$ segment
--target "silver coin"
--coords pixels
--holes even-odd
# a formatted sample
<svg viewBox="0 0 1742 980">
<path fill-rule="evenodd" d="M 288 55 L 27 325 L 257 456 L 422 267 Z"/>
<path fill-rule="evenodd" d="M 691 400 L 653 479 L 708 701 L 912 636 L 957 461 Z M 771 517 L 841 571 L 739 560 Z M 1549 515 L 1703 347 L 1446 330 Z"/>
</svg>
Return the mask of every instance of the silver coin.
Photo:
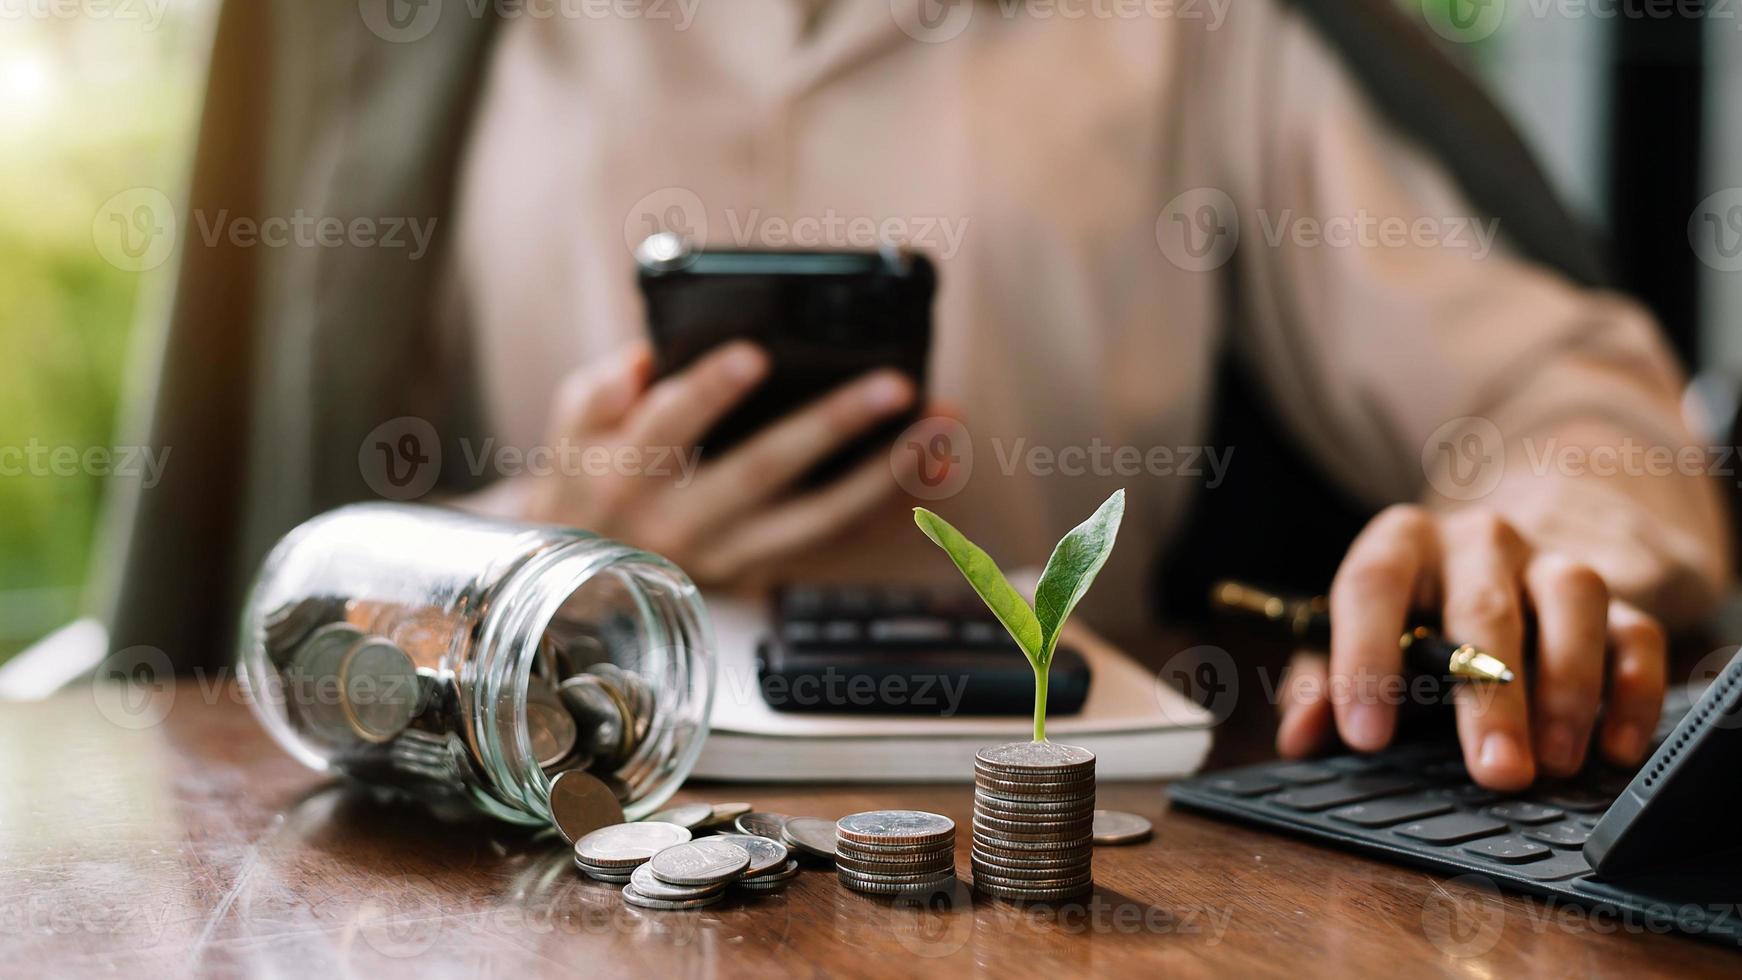
<svg viewBox="0 0 1742 980">
<path fill-rule="evenodd" d="M 741 833 L 768 838 L 779 841 L 784 841 L 783 830 L 788 818 L 784 815 L 769 812 L 753 811 L 737 817 L 734 822 L 735 829 Z"/>
<path fill-rule="evenodd" d="M 973 826 L 985 828 L 993 832 L 1005 832 L 1023 834 L 1052 833 L 1070 833 L 1089 832 L 1093 826 L 1094 817 L 1089 813 L 1067 819 L 1054 819 L 1042 817 L 1008 817 L 977 809 L 972 819 Z"/>
<path fill-rule="evenodd" d="M 922 844 L 873 844 L 856 842 L 837 837 L 836 852 L 848 852 L 865 855 L 878 855 L 901 856 L 930 854 L 953 849 L 956 838 L 952 835 L 933 842 Z"/>
<path fill-rule="evenodd" d="M 736 819 L 754 810 L 752 804 L 745 802 L 712 803 L 712 813 L 709 819 L 703 823 L 703 827 L 729 826 L 733 824 Z"/>
<path fill-rule="evenodd" d="M 945 877 L 953 876 L 954 867 L 941 870 L 930 869 L 919 871 L 895 873 L 870 873 L 855 871 L 847 868 L 837 867 L 837 875 L 842 882 L 900 884 L 913 885 L 936 881 Z"/>
<path fill-rule="evenodd" d="M 974 837 L 974 844 L 986 849 L 1028 853 L 1041 852 L 1063 852 L 1080 850 L 1091 846 L 1091 837 L 1085 833 L 1079 837 L 1067 839 L 1035 841 L 1016 839 L 1009 835 L 992 834 L 976 830 Z"/>
<path fill-rule="evenodd" d="M 1094 810 L 1092 828 L 1093 842 L 1098 845 L 1119 845 L 1139 842 L 1147 839 L 1153 834 L 1153 824 L 1148 820 L 1138 815 L 1120 811 L 1104 810 Z"/>
<path fill-rule="evenodd" d="M 364 638 L 361 631 L 343 622 L 336 622 L 322 626 L 309 635 L 293 656 L 289 674 L 293 679 L 291 694 L 300 720 L 309 732 L 328 741 L 344 744 L 354 741 L 355 734 L 345 717 L 344 698 L 340 669 L 345 657 Z"/>
<path fill-rule="evenodd" d="M 970 854 L 973 861 L 1014 869 L 1032 870 L 1051 869 L 1084 865 L 1092 860 L 1092 850 L 1082 848 L 1057 854 L 1044 852 L 1031 856 L 1019 856 L 1006 852 L 1002 853 L 975 845 Z"/>
<path fill-rule="evenodd" d="M 635 865 L 647 860 L 660 851 L 691 839 L 690 830 L 679 826 L 651 821 L 623 823 L 601 828 L 585 835 L 574 845 L 577 857 L 597 866 L 623 868 L 626 874 Z"/>
<path fill-rule="evenodd" d="M 923 811 L 907 810 L 880 810 L 852 814 L 837 820 L 836 827 L 839 838 L 856 843 L 885 844 L 910 844 L 919 845 L 954 839 L 955 823 L 947 817 Z"/>
<path fill-rule="evenodd" d="M 743 848 L 750 856 L 750 864 L 742 873 L 742 878 L 752 878 L 780 871 L 791 859 L 789 848 L 782 842 L 747 834 L 730 833 L 717 835 L 708 839 L 733 843 Z"/>
<path fill-rule="evenodd" d="M 782 829 L 783 841 L 809 855 L 833 860 L 836 852 L 836 826 L 834 821 L 808 817 L 795 817 L 787 820 Z"/>
<path fill-rule="evenodd" d="M 623 809 L 611 788 L 590 774 L 577 770 L 570 770 L 558 774 L 551 782 L 548 798 L 552 819 L 560 834 L 572 845 L 597 829 L 623 823 Z"/>
<path fill-rule="evenodd" d="M 642 894 L 650 898 L 679 901 L 706 897 L 720 892 L 726 886 L 724 882 L 700 886 L 690 886 L 676 885 L 660 880 L 653 872 L 649 864 L 644 863 L 638 866 L 630 876 L 630 883 Z"/>
<path fill-rule="evenodd" d="M 1078 799 L 1059 801 L 1040 801 L 1025 799 L 1009 799 L 992 796 L 976 791 L 974 798 L 975 809 L 1025 816 L 1036 815 L 1043 819 L 1058 819 L 1065 816 L 1076 816 L 1092 814 L 1093 809 L 1093 795 Z"/>
<path fill-rule="evenodd" d="M 525 704 L 527 731 L 534 759 L 542 767 L 548 768 L 557 764 L 575 748 L 578 732 L 575 719 L 546 684 L 535 681 Z"/>
<path fill-rule="evenodd" d="M 1009 842 L 1061 844 L 1066 843 L 1086 843 L 1092 840 L 1091 822 L 1085 821 L 1070 829 L 1057 831 L 1039 829 L 1032 831 L 1014 831 L 989 825 L 976 818 L 973 827 L 974 834 L 979 838 Z"/>
<path fill-rule="evenodd" d="M 674 824 L 692 830 L 700 826 L 711 817 L 713 811 L 710 805 L 697 803 L 680 805 L 663 810 L 650 816 L 649 820 Z"/>
<path fill-rule="evenodd" d="M 740 877 L 734 884 L 740 887 L 752 887 L 767 886 L 775 883 L 788 881 L 798 876 L 802 867 L 797 858 L 790 858 L 782 867 L 771 873 L 757 876 L 753 878 Z"/>
<path fill-rule="evenodd" d="M 1095 797 L 1095 790 L 1092 782 L 1088 787 L 1059 792 L 1050 791 L 1042 792 L 1014 792 L 982 784 L 977 785 L 975 791 L 976 799 L 984 799 L 1011 804 L 1069 804 L 1078 805 L 1085 804 L 1092 810 Z"/>
<path fill-rule="evenodd" d="M 877 851 L 864 851 L 841 844 L 837 844 L 837 860 L 846 859 L 862 864 L 883 865 L 896 864 L 908 864 L 954 857 L 955 849 L 953 841 L 945 846 L 928 850 L 903 853 L 892 853 Z"/>
<path fill-rule="evenodd" d="M 694 886 L 701 885 L 722 884 L 736 879 L 750 864 L 750 855 L 743 847 L 713 837 L 675 845 L 657 853 L 647 862 L 655 875 L 669 884 Z"/>
<path fill-rule="evenodd" d="M 685 900 L 665 900 L 650 897 L 642 893 L 631 883 L 622 890 L 623 898 L 628 904 L 644 908 L 660 910 L 686 910 L 700 908 L 717 903 L 723 898 L 724 892 L 718 892 L 705 897 Z"/>
<path fill-rule="evenodd" d="M 842 854 L 836 856 L 836 869 L 872 876 L 890 874 L 915 874 L 928 873 L 936 875 L 954 868 L 955 864 L 954 855 L 946 854 L 916 862 L 894 863 L 860 862 Z"/>
<path fill-rule="evenodd" d="M 372 743 L 387 742 L 402 732 L 417 714 L 420 690 L 415 666 L 402 649 L 386 639 L 370 637 L 354 645 L 342 660 L 340 669 L 344 716 L 353 733 L 362 740 Z"/>
<path fill-rule="evenodd" d="M 1056 901 L 1079 897 L 1093 890 L 1092 880 L 1079 885 L 1062 888 L 1040 888 L 1014 887 L 991 882 L 983 882 L 977 879 L 973 882 L 975 890 L 994 897 L 1020 901 Z"/>
<path fill-rule="evenodd" d="M 592 674 L 582 674 L 566 678 L 558 687 L 559 699 L 576 720 L 578 745 L 589 755 L 614 761 L 620 757 L 626 740 L 627 726 L 617 697 L 607 690 L 604 681 Z"/>
<path fill-rule="evenodd" d="M 950 889 L 956 882 L 955 876 L 951 874 L 931 881 L 915 883 L 898 883 L 867 881 L 856 879 L 842 879 L 840 883 L 853 890 L 876 895 L 905 895 Z"/>
<path fill-rule="evenodd" d="M 1038 781 L 1028 782 L 1003 779 L 976 774 L 975 783 L 977 788 L 999 795 L 1015 796 L 1021 798 L 1044 798 L 1058 796 L 1079 796 L 1093 792 L 1096 784 L 1094 777 L 1064 781 Z"/>
<path fill-rule="evenodd" d="M 1030 742 L 1009 743 L 980 749 L 976 755 L 976 765 L 992 770 L 1009 772 L 1050 771 L 1073 774 L 1093 769 L 1095 762 L 1094 753 L 1080 747 L 1050 742 Z"/>
</svg>

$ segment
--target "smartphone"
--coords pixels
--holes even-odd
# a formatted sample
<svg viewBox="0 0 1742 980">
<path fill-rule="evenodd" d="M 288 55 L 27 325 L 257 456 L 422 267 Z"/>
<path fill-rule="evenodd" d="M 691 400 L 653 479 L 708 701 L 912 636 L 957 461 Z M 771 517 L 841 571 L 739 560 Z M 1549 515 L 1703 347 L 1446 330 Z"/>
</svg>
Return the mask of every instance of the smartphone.
<svg viewBox="0 0 1742 980">
<path fill-rule="evenodd" d="M 932 305 L 936 287 L 935 267 L 922 253 L 892 249 L 873 251 L 718 249 L 692 247 L 664 232 L 647 239 L 638 250 L 638 278 L 655 353 L 656 378 L 679 372 L 722 343 L 742 339 L 760 344 L 771 356 L 771 375 L 704 437 L 700 447 L 704 455 L 721 453 L 771 423 L 875 368 L 891 368 L 906 374 L 923 392 L 932 331 Z M 912 411 L 865 434 L 817 466 L 804 481 L 811 486 L 837 475 L 870 453 L 886 448 L 903 429 L 918 418 L 919 400 Z"/>
</svg>

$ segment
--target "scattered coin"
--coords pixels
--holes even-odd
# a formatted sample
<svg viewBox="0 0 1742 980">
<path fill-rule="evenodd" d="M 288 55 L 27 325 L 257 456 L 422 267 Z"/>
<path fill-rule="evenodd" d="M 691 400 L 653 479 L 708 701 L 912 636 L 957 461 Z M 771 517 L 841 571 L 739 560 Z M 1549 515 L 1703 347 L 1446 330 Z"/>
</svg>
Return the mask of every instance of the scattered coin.
<svg viewBox="0 0 1742 980">
<path fill-rule="evenodd" d="M 552 780 L 548 798 L 552 819 L 561 834 L 572 846 L 596 830 L 623 822 L 623 810 L 614 792 L 596 777 L 580 770 L 569 770 L 559 774 Z"/>
<path fill-rule="evenodd" d="M 783 830 L 788 819 L 785 815 L 758 811 L 752 811 L 735 818 L 734 825 L 738 832 L 784 842 Z"/>
<path fill-rule="evenodd" d="M 649 897 L 641 892 L 631 883 L 623 889 L 623 898 L 628 904 L 644 908 L 660 910 L 685 910 L 699 908 L 717 903 L 722 899 L 724 892 L 720 891 L 705 897 L 683 900 L 666 900 Z"/>
<path fill-rule="evenodd" d="M 1119 811 L 1094 810 L 1092 829 L 1093 841 L 1096 845 L 1119 845 L 1139 842 L 1147 839 L 1152 835 L 1153 827 L 1150 821 L 1138 815 Z"/>
<path fill-rule="evenodd" d="M 771 840 L 755 835 L 730 833 L 717 835 L 708 839 L 735 844 L 743 848 L 750 856 L 750 864 L 742 873 L 742 878 L 749 879 L 780 871 L 791 859 L 790 851 L 783 842 Z"/>
<path fill-rule="evenodd" d="M 955 823 L 943 815 L 911 810 L 883 810 L 852 814 L 838 820 L 836 826 L 839 839 L 856 843 L 928 845 L 947 839 L 953 841 L 955 832 Z"/>
<path fill-rule="evenodd" d="M 648 863 L 637 866 L 628 881 L 643 895 L 654 899 L 669 900 L 686 900 L 705 897 L 716 894 L 724 889 L 725 883 L 697 886 L 688 886 L 676 885 L 660 880 Z"/>
<path fill-rule="evenodd" d="M 750 864 L 750 855 L 743 847 L 715 838 L 705 838 L 668 847 L 653 855 L 648 863 L 654 875 L 669 884 L 693 886 L 723 884 L 736 879 Z"/>
<path fill-rule="evenodd" d="M 627 884 L 631 879 L 631 874 L 621 873 L 587 864 L 578 860 L 575 865 L 587 876 L 600 881 L 615 884 Z"/>
<path fill-rule="evenodd" d="M 836 822 L 812 817 L 794 817 L 787 820 L 782 829 L 784 842 L 810 855 L 833 860 L 836 852 Z"/>
<path fill-rule="evenodd" d="M 703 823 L 703 827 L 731 826 L 736 819 L 751 812 L 753 808 L 751 803 L 746 802 L 713 803 L 711 817 Z"/>
<path fill-rule="evenodd" d="M 690 830 L 672 824 L 650 821 L 622 823 L 598 829 L 585 835 L 575 844 L 577 858 L 598 867 L 621 868 L 625 873 L 664 849 L 690 840 Z"/>
<path fill-rule="evenodd" d="M 648 820 L 673 824 L 692 830 L 700 826 L 711 817 L 713 811 L 711 805 L 698 803 L 679 805 L 653 814 Z"/>
</svg>

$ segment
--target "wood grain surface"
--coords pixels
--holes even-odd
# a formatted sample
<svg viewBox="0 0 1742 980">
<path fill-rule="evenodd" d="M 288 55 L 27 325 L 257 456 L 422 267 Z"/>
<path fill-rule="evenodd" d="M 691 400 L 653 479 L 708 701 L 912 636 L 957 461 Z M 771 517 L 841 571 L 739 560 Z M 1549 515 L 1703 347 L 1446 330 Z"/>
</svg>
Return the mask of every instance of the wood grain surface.
<svg viewBox="0 0 1742 980">
<path fill-rule="evenodd" d="M 162 683 L 130 703 L 83 685 L 45 702 L 0 705 L 0 808 L 0 976 L 73 976 L 468 977 L 1101 976 L 1612 976 L 1738 974 L 1742 954 L 1678 936 L 1634 933 L 1582 914 L 1169 808 L 1160 783 L 1102 784 L 1099 805 L 1139 813 L 1157 822 L 1153 841 L 1096 851 L 1094 896 L 1071 904 L 1025 907 L 963 893 L 935 904 L 872 899 L 846 890 L 824 869 L 807 869 L 784 894 L 737 897 L 696 912 L 653 912 L 625 906 L 617 888 L 579 877 L 562 842 L 485 823 L 447 823 L 323 779 L 290 759 L 260 730 L 232 683 L 208 677 Z M 826 817 L 883 807 L 926 808 L 957 819 L 959 871 L 966 877 L 969 786 L 756 786 L 695 784 L 679 800 L 751 800 L 761 809 Z M 1264 757 L 1273 723 L 1264 697 L 1247 697 L 1219 731 L 1215 764 Z"/>
</svg>

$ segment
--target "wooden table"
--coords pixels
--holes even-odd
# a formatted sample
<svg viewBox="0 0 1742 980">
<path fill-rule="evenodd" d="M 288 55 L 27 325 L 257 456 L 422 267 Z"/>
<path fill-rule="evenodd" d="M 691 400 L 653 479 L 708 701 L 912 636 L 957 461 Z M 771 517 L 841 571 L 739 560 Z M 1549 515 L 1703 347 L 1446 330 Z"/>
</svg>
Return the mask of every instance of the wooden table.
<svg viewBox="0 0 1742 980">
<path fill-rule="evenodd" d="M 1675 935 L 1623 934 L 1532 900 L 1494 896 L 1422 873 L 1169 809 L 1160 783 L 1102 784 L 1102 805 L 1146 815 L 1158 825 L 1153 842 L 1096 851 L 1094 898 L 1065 906 L 1028 908 L 964 895 L 952 909 L 876 900 L 844 890 L 826 870 L 808 870 L 783 894 L 729 900 L 699 912 L 645 912 L 624 905 L 616 887 L 582 879 L 561 843 L 487 824 L 438 824 L 410 806 L 381 804 L 302 769 L 263 734 L 232 685 L 207 678 L 160 684 L 151 702 L 120 712 L 84 686 L 42 703 L 0 705 L 0 948 L 3 975 L 249 975 L 278 977 L 613 976 L 648 977 L 928 974 L 957 977 L 1278 975 L 1637 976 L 1661 972 L 1737 974 L 1742 955 Z M 830 817 L 878 807 L 915 807 L 945 813 L 967 827 L 972 797 L 968 787 L 783 787 L 702 785 L 684 791 L 686 800 L 752 800 L 762 809 Z M 1224 725 L 1217 760 L 1263 753 L 1270 708 L 1260 702 Z"/>
</svg>

